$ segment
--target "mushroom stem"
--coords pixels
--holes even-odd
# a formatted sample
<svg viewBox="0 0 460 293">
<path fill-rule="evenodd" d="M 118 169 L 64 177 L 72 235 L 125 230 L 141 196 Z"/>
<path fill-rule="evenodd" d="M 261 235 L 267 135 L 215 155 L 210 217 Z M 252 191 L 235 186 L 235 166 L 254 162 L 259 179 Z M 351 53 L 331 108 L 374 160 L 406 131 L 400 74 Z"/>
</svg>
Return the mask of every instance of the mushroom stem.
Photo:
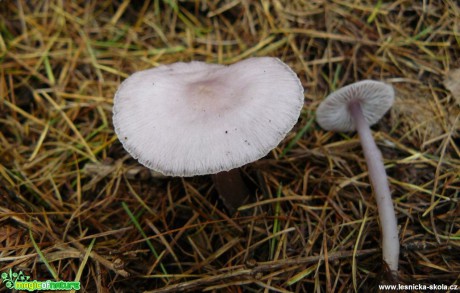
<svg viewBox="0 0 460 293">
<path fill-rule="evenodd" d="M 369 177 L 375 193 L 382 233 L 382 250 L 383 260 L 386 262 L 393 274 L 397 273 L 398 268 L 399 250 L 399 242 L 396 217 L 388 183 L 387 175 L 385 170 L 381 153 L 373 139 L 369 125 L 363 115 L 359 101 L 352 101 L 349 107 L 357 130 L 359 134 L 360 140 L 368 167 Z"/>
<path fill-rule="evenodd" d="M 215 186 L 223 202 L 232 215 L 239 207 L 247 202 L 250 194 L 248 189 L 241 175 L 241 172 L 239 168 L 236 168 L 229 171 L 225 171 L 217 173 L 212 176 Z"/>
</svg>

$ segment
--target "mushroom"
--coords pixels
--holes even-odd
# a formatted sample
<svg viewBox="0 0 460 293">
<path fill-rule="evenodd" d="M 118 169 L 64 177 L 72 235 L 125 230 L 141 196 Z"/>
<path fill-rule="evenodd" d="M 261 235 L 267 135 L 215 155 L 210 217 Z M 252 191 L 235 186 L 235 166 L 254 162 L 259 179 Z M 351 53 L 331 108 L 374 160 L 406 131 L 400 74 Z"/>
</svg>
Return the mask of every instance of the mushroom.
<svg viewBox="0 0 460 293">
<path fill-rule="evenodd" d="M 370 125 L 374 124 L 389 110 L 393 103 L 394 99 L 394 91 L 392 86 L 381 82 L 370 80 L 365 80 L 347 86 L 329 95 L 320 105 L 317 110 L 316 119 L 322 129 L 345 132 L 358 130 L 360 140 L 368 167 L 368 171 L 371 183 L 374 189 L 382 232 L 382 251 L 383 259 L 393 273 L 397 273 L 398 268 L 399 250 L 399 244 L 397 222 L 391 196 L 382 156 L 371 134 Z"/>
<path fill-rule="evenodd" d="M 213 174 L 218 191 L 227 203 L 237 198 L 236 203 L 232 203 L 233 207 L 241 200 L 240 193 L 248 193 L 239 171 L 234 169 L 259 159 L 275 148 L 296 123 L 303 105 L 303 88 L 296 74 L 284 63 L 277 58 L 265 57 L 257 57 L 244 60 L 229 66 L 194 61 L 189 63 L 179 62 L 134 73 L 121 84 L 114 97 L 113 122 L 116 134 L 126 150 L 142 164 L 149 168 L 169 176 L 191 176 Z"/>
</svg>

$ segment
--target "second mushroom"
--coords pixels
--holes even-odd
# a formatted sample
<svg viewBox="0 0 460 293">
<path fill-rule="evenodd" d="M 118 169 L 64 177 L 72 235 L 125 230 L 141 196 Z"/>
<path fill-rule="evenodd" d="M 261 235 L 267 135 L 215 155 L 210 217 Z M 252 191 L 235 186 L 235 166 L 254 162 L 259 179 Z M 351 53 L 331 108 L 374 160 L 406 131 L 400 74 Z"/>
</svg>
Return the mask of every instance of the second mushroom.
<svg viewBox="0 0 460 293">
<path fill-rule="evenodd" d="M 368 172 L 375 194 L 382 233 L 382 251 L 383 259 L 386 263 L 393 274 L 397 274 L 400 247 L 398 235 L 397 222 L 386 173 L 381 153 L 374 140 L 369 126 L 377 122 L 392 106 L 394 99 L 394 92 L 393 87 L 385 83 L 371 80 L 365 80 L 347 86 L 329 95 L 320 105 L 317 110 L 316 117 L 318 124 L 324 129 L 329 130 L 346 132 L 351 131 L 358 131 L 360 140 L 368 167 Z"/>
</svg>

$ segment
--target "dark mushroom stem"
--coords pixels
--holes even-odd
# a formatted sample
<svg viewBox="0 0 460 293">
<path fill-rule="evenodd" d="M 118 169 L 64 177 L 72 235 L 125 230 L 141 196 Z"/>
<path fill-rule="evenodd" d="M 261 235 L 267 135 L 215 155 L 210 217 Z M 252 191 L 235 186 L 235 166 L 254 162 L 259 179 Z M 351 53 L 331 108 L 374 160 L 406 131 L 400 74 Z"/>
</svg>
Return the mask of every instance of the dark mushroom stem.
<svg viewBox="0 0 460 293">
<path fill-rule="evenodd" d="M 383 259 L 387 264 L 393 274 L 397 274 L 399 255 L 399 242 L 397 224 L 394 208 L 388 183 L 387 175 L 385 170 L 381 153 L 373 139 L 369 125 L 363 115 L 359 99 L 351 102 L 349 108 L 354 120 L 355 126 L 359 134 L 360 140 L 368 167 L 368 171 L 371 183 L 374 189 L 382 232 L 382 251 Z"/>
<path fill-rule="evenodd" d="M 241 175 L 241 172 L 239 168 L 236 168 L 229 171 L 225 171 L 217 173 L 212 176 L 215 186 L 223 202 L 228 210 L 229 210 L 230 214 L 234 214 L 239 207 L 244 204 L 248 201 L 250 192 L 245 183 Z"/>
</svg>

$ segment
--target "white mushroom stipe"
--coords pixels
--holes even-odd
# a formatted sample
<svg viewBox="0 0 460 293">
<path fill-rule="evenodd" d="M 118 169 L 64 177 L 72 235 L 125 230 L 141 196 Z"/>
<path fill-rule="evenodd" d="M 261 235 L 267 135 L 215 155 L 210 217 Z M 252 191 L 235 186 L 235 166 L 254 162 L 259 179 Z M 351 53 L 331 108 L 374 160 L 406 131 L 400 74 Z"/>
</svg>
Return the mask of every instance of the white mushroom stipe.
<svg viewBox="0 0 460 293">
<path fill-rule="evenodd" d="M 125 149 L 142 164 L 165 175 L 178 176 L 191 176 L 217 173 L 239 167 L 265 156 L 271 149 L 275 148 L 296 123 L 303 104 L 303 88 L 296 74 L 285 64 L 276 58 L 261 57 L 244 60 L 229 66 L 203 63 L 204 62 L 175 63 L 135 73 L 123 82 L 114 97 L 113 121 L 116 132 Z"/>
<path fill-rule="evenodd" d="M 374 189 L 382 230 L 382 242 L 383 258 L 392 271 L 397 271 L 398 267 L 399 253 L 399 242 L 396 217 L 386 174 L 381 153 L 376 144 L 369 127 L 362 113 L 361 107 L 359 102 L 353 102 L 350 106 L 350 110 L 354 118 L 368 167 L 369 177 Z"/>
<path fill-rule="evenodd" d="M 324 100 L 318 108 L 317 113 L 317 120 L 321 127 L 327 130 L 344 131 L 358 131 L 368 168 L 369 177 L 375 193 L 382 233 L 382 251 L 383 259 L 394 274 L 397 274 L 400 248 L 398 235 L 397 222 L 386 173 L 381 153 L 374 140 L 369 126 L 377 122 L 391 106 L 394 100 L 394 91 L 391 86 L 381 82 L 366 80 L 345 87 L 333 93 Z"/>
</svg>

